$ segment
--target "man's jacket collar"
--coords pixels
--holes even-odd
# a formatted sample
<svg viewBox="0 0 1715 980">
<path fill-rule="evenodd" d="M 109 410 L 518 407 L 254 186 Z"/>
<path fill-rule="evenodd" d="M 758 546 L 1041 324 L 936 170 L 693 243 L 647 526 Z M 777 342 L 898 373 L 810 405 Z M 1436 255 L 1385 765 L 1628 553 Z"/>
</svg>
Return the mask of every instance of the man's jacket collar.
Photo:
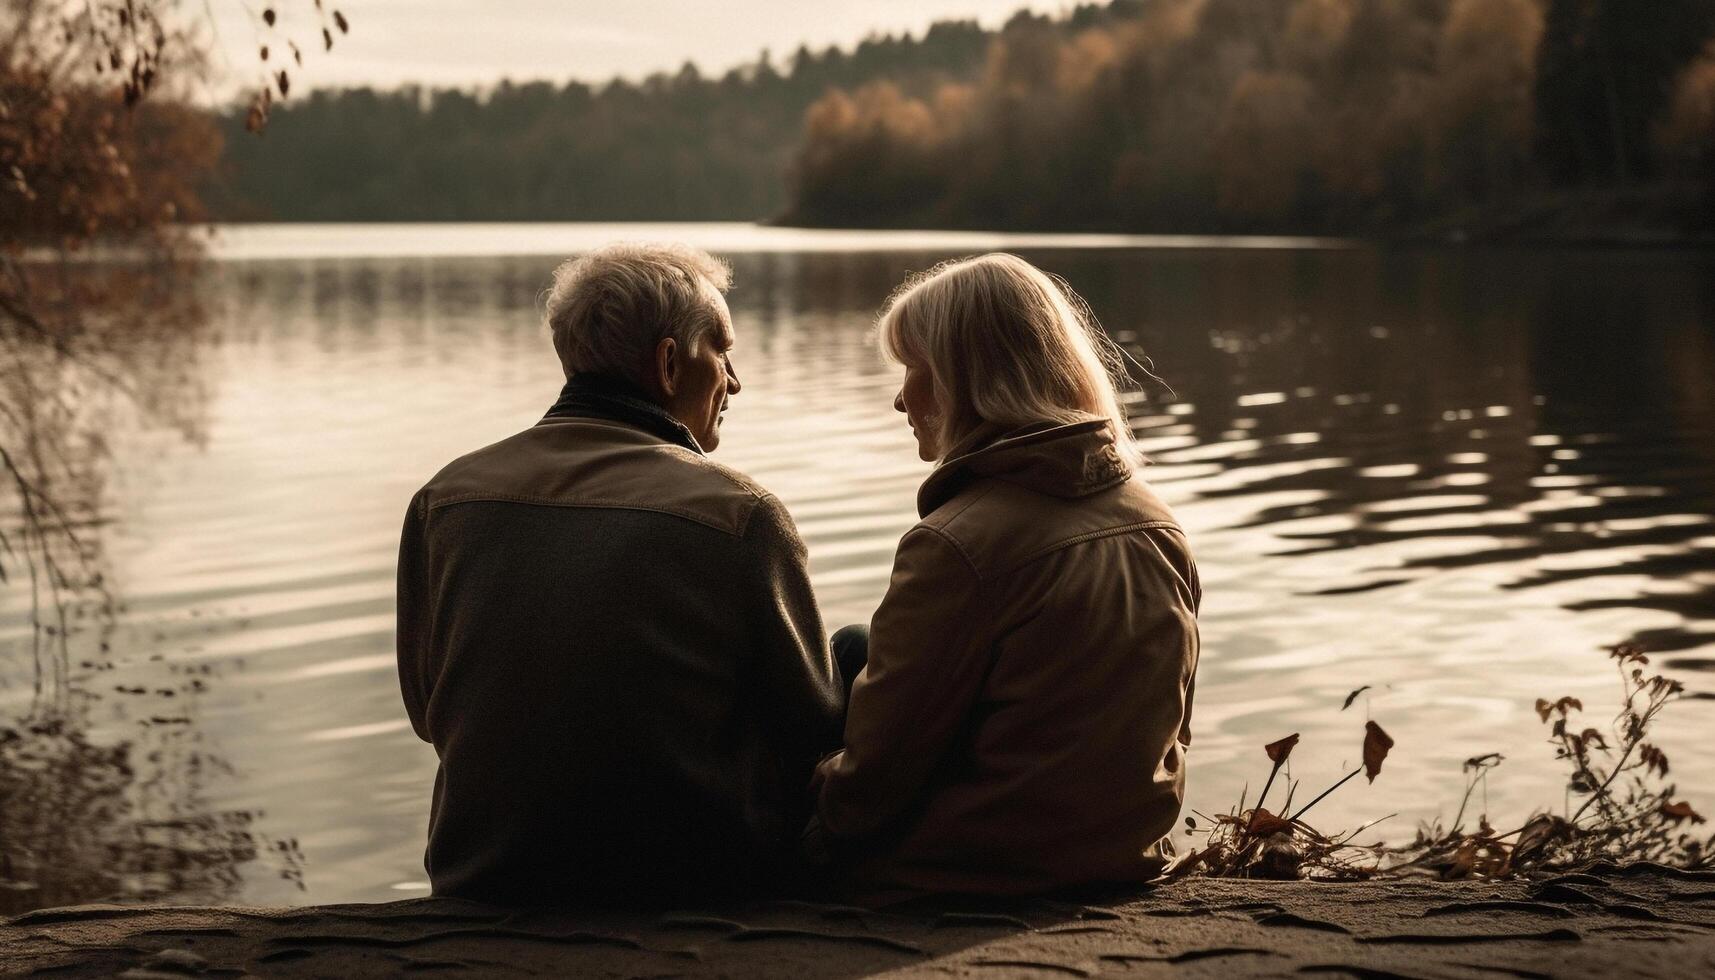
<svg viewBox="0 0 1715 980">
<path fill-rule="evenodd" d="M 579 373 L 568 379 L 557 400 L 544 418 L 576 417 L 604 419 L 629 425 L 700 454 L 704 453 L 689 429 L 649 398 L 641 389 L 621 379 L 601 374 Z"/>
</svg>

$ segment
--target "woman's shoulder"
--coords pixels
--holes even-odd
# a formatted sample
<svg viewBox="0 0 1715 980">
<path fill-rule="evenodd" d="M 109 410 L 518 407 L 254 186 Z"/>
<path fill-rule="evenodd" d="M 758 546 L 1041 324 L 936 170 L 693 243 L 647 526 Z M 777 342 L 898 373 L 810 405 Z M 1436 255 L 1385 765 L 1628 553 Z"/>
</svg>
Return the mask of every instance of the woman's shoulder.
<svg viewBox="0 0 1715 980">
<path fill-rule="evenodd" d="M 1100 493 L 1078 497 L 1054 497 L 1001 480 L 976 480 L 926 515 L 907 535 L 927 545 L 936 538 L 964 556 L 981 577 L 1001 574 L 1059 550 L 1118 536 L 1162 529 L 1183 533 L 1171 510 L 1141 476 L 1135 477 Z"/>
</svg>

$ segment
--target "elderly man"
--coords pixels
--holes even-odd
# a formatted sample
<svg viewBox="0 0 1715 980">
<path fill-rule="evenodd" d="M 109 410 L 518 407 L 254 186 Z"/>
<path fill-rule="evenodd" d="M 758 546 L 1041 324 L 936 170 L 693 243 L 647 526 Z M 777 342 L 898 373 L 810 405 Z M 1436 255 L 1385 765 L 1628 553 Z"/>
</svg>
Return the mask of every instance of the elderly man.
<svg viewBox="0 0 1715 980">
<path fill-rule="evenodd" d="M 556 270 L 546 318 L 568 382 L 548 414 L 529 429 L 450 463 L 414 496 L 404 523 L 398 567 L 398 664 L 405 705 L 416 732 L 439 754 L 425 863 L 436 893 L 512 903 L 658 903 L 777 887 L 794 875 L 793 845 L 807 815 L 805 787 L 817 759 L 840 744 L 842 696 L 806 573 L 804 548 L 781 502 L 747 478 L 710 460 L 728 399 L 742 390 L 731 363 L 734 331 L 723 295 L 731 276 L 719 261 L 689 248 L 618 245 L 569 261 Z"/>
</svg>

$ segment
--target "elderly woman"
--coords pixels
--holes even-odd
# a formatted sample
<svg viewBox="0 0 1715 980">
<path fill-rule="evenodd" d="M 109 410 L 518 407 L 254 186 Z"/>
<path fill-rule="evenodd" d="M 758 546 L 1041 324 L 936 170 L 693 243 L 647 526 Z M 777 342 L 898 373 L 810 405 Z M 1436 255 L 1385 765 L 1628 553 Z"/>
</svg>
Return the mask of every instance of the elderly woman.
<svg viewBox="0 0 1715 980">
<path fill-rule="evenodd" d="M 816 772 L 817 820 L 808 839 L 839 856 L 856 897 L 880 902 L 934 891 L 1015 896 L 1083 884 L 1144 881 L 1158 874 L 1172 853 L 1168 838 L 1181 806 L 1198 633 L 1199 581 L 1183 530 L 1143 479 L 1113 378 L 1124 376 L 1118 353 L 1070 288 L 1014 255 L 994 254 L 942 265 L 906 283 L 887 304 L 878 322 L 883 351 L 907 370 L 894 407 L 906 415 L 924 460 L 938 462 L 918 492 L 919 523 L 900 541 L 888 590 L 867 630 L 867 660 L 850 691 L 843 750 L 823 759 Z M 849 670 L 865 656 L 861 626 L 836 635 L 836 652 Z"/>
</svg>

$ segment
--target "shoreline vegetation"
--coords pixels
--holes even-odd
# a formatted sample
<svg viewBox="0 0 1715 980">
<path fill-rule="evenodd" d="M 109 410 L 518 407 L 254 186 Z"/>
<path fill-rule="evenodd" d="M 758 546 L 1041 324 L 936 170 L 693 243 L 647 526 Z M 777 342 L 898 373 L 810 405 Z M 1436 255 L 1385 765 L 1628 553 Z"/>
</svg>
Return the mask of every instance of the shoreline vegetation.
<svg viewBox="0 0 1715 980">
<path fill-rule="evenodd" d="M 1661 674 L 1645 674 L 1651 661 L 1636 645 L 1618 645 L 1606 651 L 1618 674 L 1623 702 L 1606 728 L 1582 725 L 1584 704 L 1575 697 L 1539 698 L 1533 708 L 1549 730 L 1555 758 L 1569 767 L 1563 813 L 1549 808 L 1531 813 L 1522 825 L 1508 832 L 1497 832 L 1484 805 L 1472 806 L 1475 793 L 1485 802 L 1488 776 L 1506 760 L 1496 752 L 1464 760 L 1465 790 L 1451 825 L 1423 824 L 1407 844 L 1354 845 L 1359 834 L 1394 815 L 1372 820 L 1356 830 L 1325 835 L 1302 818 L 1310 809 L 1361 773 L 1374 782 L 1395 742 L 1373 719 L 1366 722 L 1361 765 L 1297 808 L 1292 805 L 1300 785 L 1291 778 L 1290 759 L 1300 739 L 1296 732 L 1262 747 L 1272 767 L 1252 807 L 1243 798 L 1224 815 L 1196 813 L 1185 818 L 1186 836 L 1201 834 L 1206 844 L 1186 852 L 1166 874 L 1169 881 L 1189 876 L 1345 881 L 1426 877 L 1438 880 L 1501 879 L 1531 874 L 1576 871 L 1600 864 L 1652 863 L 1689 871 L 1715 869 L 1715 834 L 1701 835 L 1694 828 L 1707 822 L 1666 780 L 1671 768 L 1667 753 L 1648 740 L 1652 725 L 1666 708 L 1682 698 L 1684 685 Z M 1263 807 L 1283 770 L 1284 801 L 1275 813 Z M 1352 690 L 1340 710 L 1348 710 L 1369 687 Z M 1475 819 L 1475 828 L 1466 827 L 1467 813 Z"/>
<path fill-rule="evenodd" d="M 1471 207 L 1405 227 L 1303 235 L 1377 246 L 1514 246 L 1630 248 L 1715 248 L 1715 223 L 1706 228 L 1686 224 L 1684 216 L 1715 207 L 1707 188 L 1694 182 L 1663 182 L 1621 189 L 1581 188 L 1543 192 L 1499 205 Z M 1008 233 L 1086 233 L 1153 234 L 1157 232 L 1102 224 L 1048 227 L 968 225 L 943 226 L 932 230 Z M 878 221 L 862 224 L 825 224 L 800 216 L 787 215 L 764 223 L 776 227 L 839 230 L 919 230 L 910 225 Z M 1301 237 L 1292 227 L 1260 228 L 1248 226 L 1226 232 L 1236 237 L 1275 235 Z M 1205 231 L 1168 232 L 1164 234 L 1224 234 Z"/>
<path fill-rule="evenodd" d="M 1298 233 L 1290 229 L 1210 231 L 1154 231 L 1107 225 L 1040 227 L 975 223 L 928 226 L 880 221 L 825 224 L 783 216 L 750 222 L 760 227 L 822 231 L 866 231 L 1038 235 L 1085 234 L 1203 238 L 1284 238 L 1378 246 L 1582 246 L 1612 248 L 1715 248 L 1715 225 L 1707 229 L 1688 227 L 1679 219 L 1703 206 L 1708 190 L 1694 182 L 1660 182 L 1623 189 L 1581 188 L 1542 193 L 1495 208 L 1477 208 L 1428 220 L 1408 228 L 1334 234 Z M 298 219 L 240 220 L 220 217 L 203 227 L 262 225 L 470 225 L 627 224 L 627 220 L 597 221 L 451 219 L 384 219 L 350 222 Z M 653 219 L 638 219 L 636 224 L 721 224 L 735 219 L 716 218 L 705 221 L 658 222 Z"/>
</svg>

